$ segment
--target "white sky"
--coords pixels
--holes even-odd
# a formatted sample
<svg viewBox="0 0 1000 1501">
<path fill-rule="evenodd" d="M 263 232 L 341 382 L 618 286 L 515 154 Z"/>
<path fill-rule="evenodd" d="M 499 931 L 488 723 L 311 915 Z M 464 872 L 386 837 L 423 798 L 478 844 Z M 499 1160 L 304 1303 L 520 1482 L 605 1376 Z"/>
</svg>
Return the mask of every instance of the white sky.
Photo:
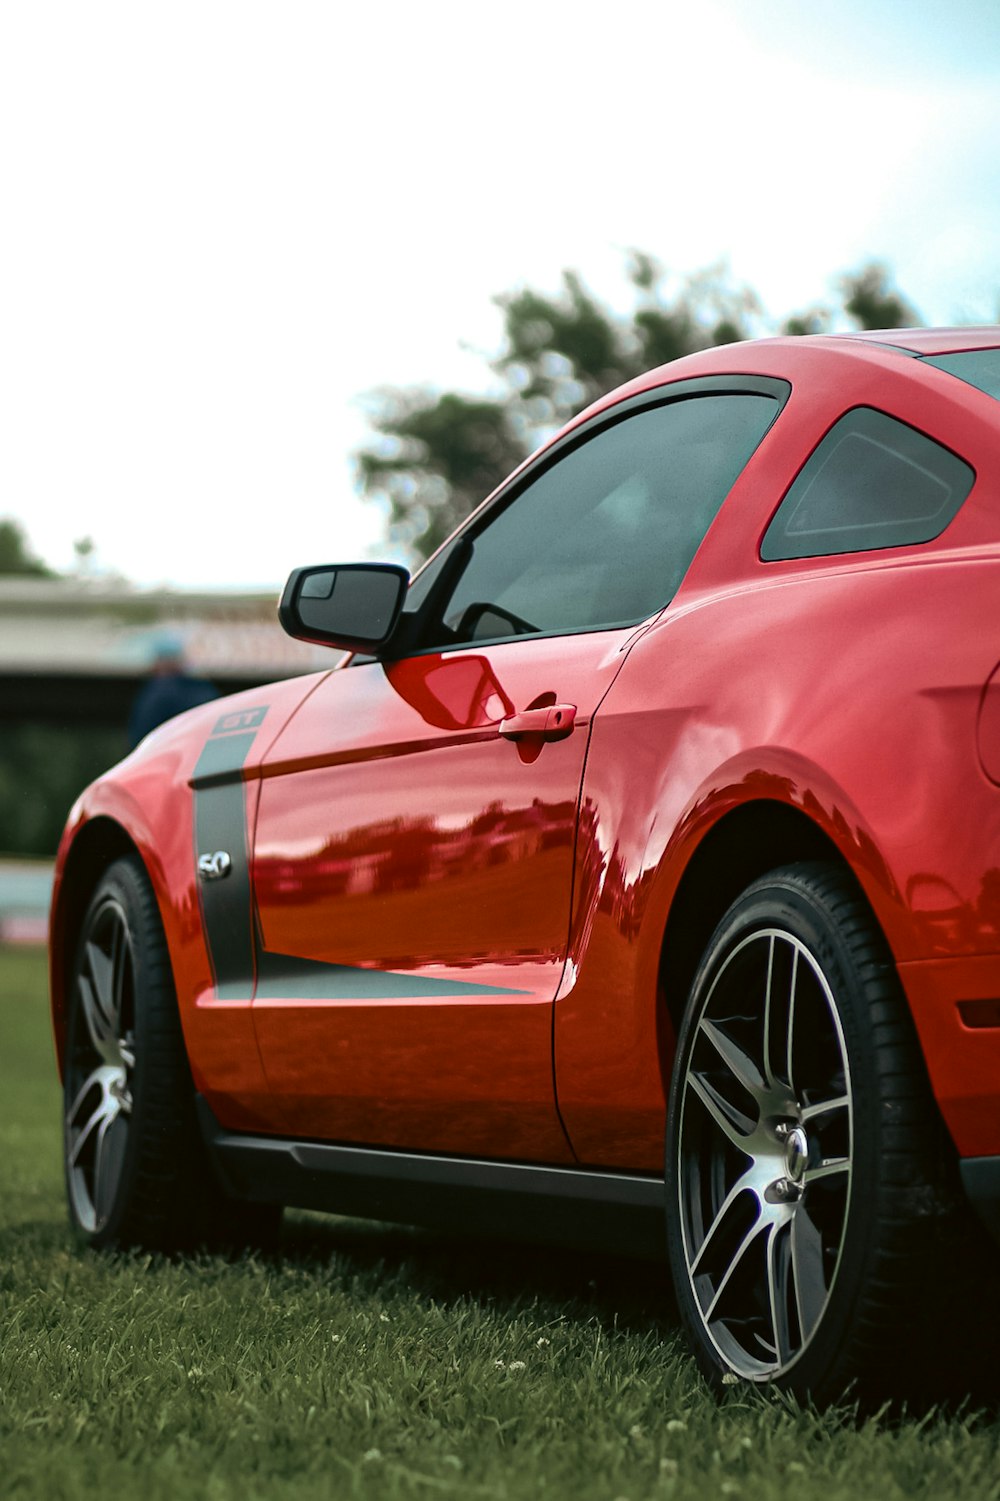
<svg viewBox="0 0 1000 1501">
<path fill-rule="evenodd" d="M 833 278 L 878 255 L 928 321 L 994 321 L 1000 300 L 1000 7 L 995 0 L 846 0 L 698 0 L 585 7 L 560 1 L 346 5 L 293 0 L 11 2 L 0 11 L 0 513 L 20 520 L 37 552 L 59 569 L 72 565 L 74 538 L 93 536 L 99 565 L 143 584 L 278 586 L 293 565 L 380 554 L 381 516 L 355 497 L 350 455 L 367 433 L 357 397 L 379 383 L 484 386 L 486 365 L 462 346 L 493 352 L 501 332 L 492 297 L 521 283 L 554 291 L 562 267 L 575 266 L 598 293 L 621 303 L 623 248 L 637 245 L 684 273 L 726 258 L 732 281 L 751 285 L 775 316 L 833 297 Z"/>
</svg>

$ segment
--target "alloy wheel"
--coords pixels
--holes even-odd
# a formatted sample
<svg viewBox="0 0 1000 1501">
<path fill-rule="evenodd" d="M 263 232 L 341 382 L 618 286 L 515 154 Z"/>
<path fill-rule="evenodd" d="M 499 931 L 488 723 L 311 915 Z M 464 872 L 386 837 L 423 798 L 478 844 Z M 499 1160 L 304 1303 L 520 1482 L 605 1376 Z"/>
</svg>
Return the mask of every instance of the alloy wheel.
<svg viewBox="0 0 1000 1501">
<path fill-rule="evenodd" d="M 116 1205 L 123 1173 L 133 1106 L 133 1079 L 135 1067 L 135 964 L 126 914 L 117 899 L 110 896 L 93 911 L 80 947 L 73 992 L 65 1089 L 65 1154 L 68 1191 L 79 1226 L 90 1235 L 103 1229 Z"/>
<path fill-rule="evenodd" d="M 742 1378 L 762 1382 L 779 1378 L 799 1360 L 819 1328 L 830 1300 L 845 1241 L 850 1210 L 854 1121 L 850 1072 L 841 1020 L 832 989 L 817 958 L 797 936 L 778 926 L 760 926 L 723 955 L 701 989 L 705 998 L 691 1033 L 681 1095 L 676 1168 L 680 1228 L 687 1279 L 705 1333 L 726 1367 Z"/>
</svg>

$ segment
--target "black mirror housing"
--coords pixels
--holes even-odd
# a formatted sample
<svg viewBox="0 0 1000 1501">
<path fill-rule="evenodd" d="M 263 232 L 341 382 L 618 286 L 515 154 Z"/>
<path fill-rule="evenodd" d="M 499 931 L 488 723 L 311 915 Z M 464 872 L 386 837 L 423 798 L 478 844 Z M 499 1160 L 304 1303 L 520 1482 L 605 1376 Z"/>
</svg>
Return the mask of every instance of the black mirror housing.
<svg viewBox="0 0 1000 1501">
<path fill-rule="evenodd" d="M 409 583 L 409 572 L 404 566 L 393 564 L 362 563 L 317 565 L 296 569 L 289 576 L 278 607 L 279 620 L 284 630 L 293 638 L 353 651 L 375 654 L 388 643 L 396 627 Z"/>
</svg>

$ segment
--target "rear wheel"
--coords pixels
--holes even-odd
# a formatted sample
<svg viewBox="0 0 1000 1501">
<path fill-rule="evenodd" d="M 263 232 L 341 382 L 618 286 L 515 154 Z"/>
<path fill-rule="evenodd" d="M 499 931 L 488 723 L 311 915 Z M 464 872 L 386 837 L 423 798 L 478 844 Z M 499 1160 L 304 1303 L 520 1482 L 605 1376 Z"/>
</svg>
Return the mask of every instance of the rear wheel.
<svg viewBox="0 0 1000 1501">
<path fill-rule="evenodd" d="M 840 1395 L 852 1382 L 863 1388 L 898 1359 L 918 1306 L 920 1281 L 931 1274 L 936 1226 L 951 1205 L 942 1132 L 890 953 L 853 880 L 832 866 L 809 863 L 777 870 L 751 886 L 727 912 L 705 951 L 679 1037 L 668 1121 L 668 1238 L 677 1298 L 701 1365 L 710 1378 L 771 1382 L 819 1399 Z"/>
<path fill-rule="evenodd" d="M 105 872 L 85 915 L 75 960 L 69 998 L 64 1089 L 65 1170 L 70 1220 L 78 1236 L 93 1246 L 142 1246 L 153 1249 L 265 1239 L 277 1230 L 280 1208 L 241 1204 L 228 1198 L 214 1180 L 196 1124 L 193 1087 L 181 1031 L 165 938 L 153 894 L 138 860 L 120 859 Z"/>
</svg>

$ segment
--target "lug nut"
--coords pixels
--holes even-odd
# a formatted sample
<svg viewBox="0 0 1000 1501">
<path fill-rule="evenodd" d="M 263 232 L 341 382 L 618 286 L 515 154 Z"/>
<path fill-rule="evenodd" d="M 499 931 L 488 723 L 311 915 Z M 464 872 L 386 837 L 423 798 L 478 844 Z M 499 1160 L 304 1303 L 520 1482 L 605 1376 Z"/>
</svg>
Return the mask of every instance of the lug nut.
<svg viewBox="0 0 1000 1501">
<path fill-rule="evenodd" d="M 802 1191 L 800 1186 L 787 1177 L 782 1176 L 772 1181 L 766 1196 L 774 1202 L 784 1203 L 797 1201 L 801 1196 Z"/>
</svg>

